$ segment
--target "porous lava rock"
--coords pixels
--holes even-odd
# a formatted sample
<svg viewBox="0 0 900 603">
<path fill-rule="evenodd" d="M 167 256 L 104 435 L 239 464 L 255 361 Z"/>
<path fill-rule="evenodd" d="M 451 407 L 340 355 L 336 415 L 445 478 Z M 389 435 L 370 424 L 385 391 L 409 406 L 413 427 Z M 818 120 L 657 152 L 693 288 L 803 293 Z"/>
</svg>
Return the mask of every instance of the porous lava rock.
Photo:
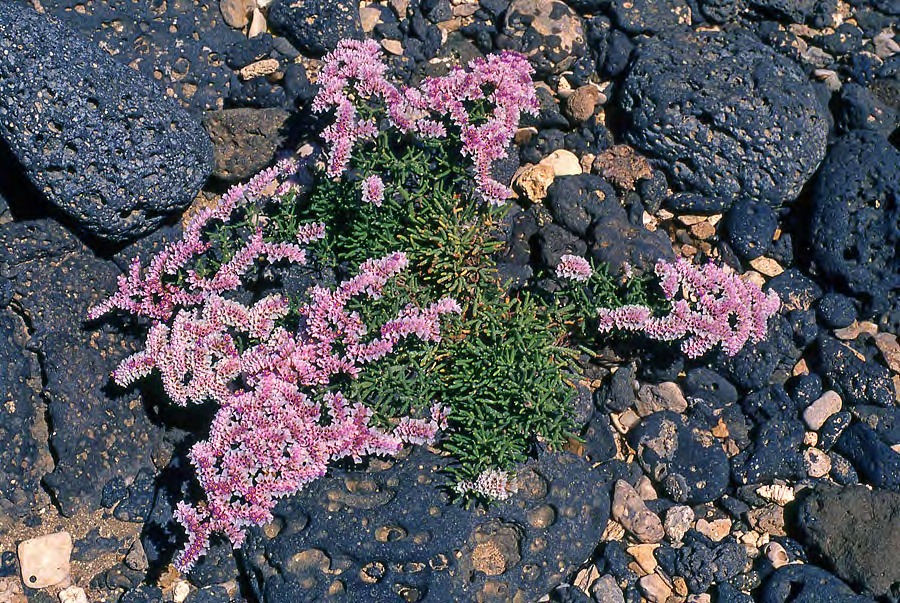
<svg viewBox="0 0 900 603">
<path fill-rule="evenodd" d="M 358 2 L 351 0 L 276 0 L 270 5 L 268 16 L 270 24 L 299 49 L 320 56 L 335 49 L 341 39 L 362 39 L 363 35 Z"/>
<path fill-rule="evenodd" d="M 828 572 L 814 565 L 802 564 L 800 565 L 786 565 L 777 570 L 768 580 L 761 591 L 760 598 L 761 603 L 873 603 L 873 599 L 856 594 L 848 585 Z"/>
<path fill-rule="evenodd" d="M 0 515 L 14 519 L 35 510 L 43 470 L 40 453 L 41 449 L 38 433 L 41 408 L 39 395 L 40 385 L 40 368 L 36 355 L 25 351 L 28 335 L 27 323 L 13 307 L 8 306 L 0 310 L 0 389 L 4 392 L 0 409 L 0 481 L 4 486 L 0 491 Z"/>
<path fill-rule="evenodd" d="M 502 33 L 504 38 L 497 43 L 503 49 L 514 50 L 524 53 L 534 67 L 538 77 L 561 73 L 570 68 L 577 60 L 588 52 L 585 42 L 584 25 L 580 16 L 561 0 L 513 0 L 504 14 Z"/>
<path fill-rule="evenodd" d="M 32 182 L 57 207 L 90 236 L 120 244 L 157 229 L 167 216 L 186 207 L 205 181 L 212 168 L 212 145 L 199 123 L 150 82 L 56 20 L 14 3 L 1 3 L 0 8 L 0 134 Z"/>
<path fill-rule="evenodd" d="M 224 59 L 232 46 L 251 44 L 242 33 L 226 24 L 220 12 L 218 0 L 173 0 L 142 2 L 130 0 L 41 0 L 40 4 L 48 14 L 54 16 L 109 53 L 115 60 L 136 70 L 149 80 L 155 81 L 167 95 L 176 99 L 184 106 L 197 111 L 221 109 L 231 93 L 242 85 Z M 22 5 L 33 4 L 21 0 Z"/>
<path fill-rule="evenodd" d="M 679 503 L 699 504 L 715 500 L 724 492 L 729 483 L 730 466 L 720 441 L 701 425 L 690 421 L 685 416 L 669 411 L 661 411 L 645 417 L 641 423 L 627 434 L 628 441 L 637 454 L 638 461 L 651 478 L 660 485 L 671 499 Z"/>
<path fill-rule="evenodd" d="M 876 132 L 858 131 L 843 137 L 831 147 L 811 190 L 812 205 L 810 239 L 813 258 L 825 276 L 832 279 L 869 303 L 875 312 L 886 309 L 900 288 L 900 152 L 886 139 Z"/>
<path fill-rule="evenodd" d="M 570 454 L 544 454 L 518 471 L 519 490 L 510 500 L 471 510 L 449 503 L 440 472 L 449 461 L 417 446 L 407 458 L 365 471 L 334 470 L 330 476 L 313 482 L 304 492 L 280 502 L 275 511 L 275 520 L 263 528 L 252 528 L 239 554 L 250 575 L 255 594 L 263 603 L 278 603 L 303 600 L 392 602 L 398 600 L 435 602 L 536 600 L 562 581 L 588 557 L 599 540 L 609 516 L 609 489 L 583 460 Z"/>
<path fill-rule="evenodd" d="M 41 396 L 47 403 L 48 423 L 53 428 L 48 437 L 56 467 L 43 478 L 64 515 L 70 516 L 80 509 L 100 509 L 103 486 L 116 476 L 130 482 L 140 469 L 152 467 L 152 455 L 162 440 L 163 432 L 151 422 L 140 396 L 111 387 L 110 373 L 125 356 L 137 351 L 137 344 L 112 324 L 88 325 L 85 318 L 88 308 L 102 301 L 114 288 L 120 271 L 114 263 L 99 259 L 68 231 L 49 219 L 0 225 L 0 272 L 12 281 L 17 310 L 29 327 L 25 349 L 35 354 L 41 362 Z M 17 401 L 27 405 L 28 398 Z"/>
<path fill-rule="evenodd" d="M 895 603 L 900 599 L 900 497 L 900 493 L 872 490 L 863 486 L 853 486 L 841 489 L 819 487 L 804 500 L 797 514 L 797 527 L 807 542 L 829 565 L 841 579 L 878 597 L 884 597 Z"/>
<path fill-rule="evenodd" d="M 830 117 L 803 71 L 744 30 L 730 29 L 725 31 L 675 32 L 647 40 L 638 47 L 622 89 L 621 104 L 627 115 L 626 140 L 665 170 L 674 189 L 700 194 L 688 209 L 699 211 L 719 211 L 727 208 L 739 194 L 777 206 L 792 202 L 824 157 Z"/>
</svg>

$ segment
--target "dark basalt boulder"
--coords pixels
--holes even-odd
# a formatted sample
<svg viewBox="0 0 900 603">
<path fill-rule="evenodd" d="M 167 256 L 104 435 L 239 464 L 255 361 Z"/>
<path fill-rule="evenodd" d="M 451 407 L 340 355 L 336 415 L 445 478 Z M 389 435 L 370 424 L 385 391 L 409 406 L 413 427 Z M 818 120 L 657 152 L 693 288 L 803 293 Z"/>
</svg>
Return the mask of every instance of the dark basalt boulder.
<svg viewBox="0 0 900 603">
<path fill-rule="evenodd" d="M 17 312 L 29 326 L 25 349 L 40 360 L 38 388 L 47 405 L 50 447 L 55 464 L 43 480 L 64 515 L 70 516 L 80 509 L 100 510 L 104 486 L 115 477 L 130 482 L 142 468 L 152 469 L 152 456 L 163 442 L 163 430 L 152 423 L 140 396 L 133 392 L 124 392 L 111 385 L 110 374 L 122 359 L 138 350 L 139 344 L 111 323 L 89 325 L 85 318 L 89 308 L 103 300 L 114 289 L 120 270 L 113 262 L 98 259 L 76 238 L 53 221 L 13 222 L 0 226 L 0 272 L 10 279 L 17 301 Z M 24 406 L 29 403 L 26 395 L 16 401 Z"/>
<path fill-rule="evenodd" d="M 761 591 L 760 603 L 873 603 L 873 599 L 856 594 L 847 584 L 828 572 L 814 565 L 802 564 L 800 565 L 786 565 L 776 571 L 768 580 Z"/>
<path fill-rule="evenodd" d="M 112 0 L 92 1 L 86 11 L 84 0 L 41 0 L 41 5 L 46 11 L 110 54 L 115 60 L 136 70 L 149 80 L 153 80 L 170 96 L 178 100 L 181 105 L 197 111 L 220 109 L 232 90 L 243 85 L 235 76 L 232 66 L 223 61 L 232 45 L 253 45 L 242 32 L 227 25 L 223 18 L 217 1 L 177 0 L 138 2 L 131 0 Z M 26 0 L 18 0 L 23 5 L 32 5 Z"/>
<path fill-rule="evenodd" d="M 625 139 L 665 170 L 675 191 L 693 192 L 718 203 L 708 211 L 725 209 L 739 194 L 777 206 L 792 202 L 824 156 L 831 117 L 800 68 L 765 45 L 745 30 L 733 29 L 724 31 L 678 32 L 648 40 L 638 47 L 622 90 L 621 104 L 627 116 Z"/>
<path fill-rule="evenodd" d="M 313 600 L 391 602 L 398 600 L 440 602 L 488 600 L 537 600 L 561 582 L 588 557 L 600 538 L 609 515 L 609 490 L 586 462 L 570 454 L 544 454 L 518 471 L 519 492 L 506 502 L 495 502 L 486 509 L 469 510 L 449 503 L 440 471 L 448 461 L 416 446 L 407 458 L 368 471 L 334 470 L 330 476 L 311 483 L 306 490 L 279 503 L 271 528 L 253 528 L 238 553 L 251 578 L 253 590 L 262 603 L 276 603 Z"/>
<path fill-rule="evenodd" d="M 900 521 L 900 493 L 870 490 L 862 485 L 840 489 L 830 488 L 818 488 L 802 502 L 797 514 L 797 527 L 807 542 L 829 565 L 841 579 L 877 597 L 883 597 L 894 603 L 900 600 Z"/>
<path fill-rule="evenodd" d="M 628 442 L 636 452 L 638 460 L 649 476 L 661 485 L 667 496 L 678 503 L 699 504 L 715 500 L 723 494 L 729 482 L 730 465 L 721 443 L 705 426 L 689 420 L 683 416 L 669 411 L 662 411 L 645 417 L 639 425 L 627 433 Z"/>
<path fill-rule="evenodd" d="M 120 244 L 151 232 L 170 215 L 183 209 L 192 201 L 212 170 L 212 145 L 198 121 L 182 109 L 158 87 L 55 20 L 15 3 L 0 3 L 0 135 L 29 178 L 47 199 L 91 237 Z M 8 165 L 2 169 L 17 169 Z"/>
<path fill-rule="evenodd" d="M 809 239 L 813 258 L 824 275 L 845 287 L 855 296 L 862 298 L 876 312 L 885 310 L 900 288 L 900 152 L 877 132 L 858 131 L 841 138 L 829 151 L 811 191 L 812 207 Z"/>
<path fill-rule="evenodd" d="M 4 392 L 3 402 L 0 406 L 0 482 L 4 485 L 0 490 L 0 515 L 10 518 L 20 518 L 30 512 L 37 511 L 38 495 L 41 491 L 40 482 L 43 472 L 52 467 L 52 460 L 46 450 L 42 451 L 41 444 L 36 436 L 41 424 L 41 402 L 39 397 L 40 369 L 37 355 L 24 349 L 29 338 L 26 320 L 8 305 L 0 311 L 0 391 Z"/>
<path fill-rule="evenodd" d="M 275 0 L 269 7 L 268 19 L 273 28 L 282 34 L 297 48 L 317 56 L 321 56 L 335 49 L 340 40 L 349 38 L 362 40 L 363 36 L 358 3 L 354 1 L 342 0 Z"/>
</svg>

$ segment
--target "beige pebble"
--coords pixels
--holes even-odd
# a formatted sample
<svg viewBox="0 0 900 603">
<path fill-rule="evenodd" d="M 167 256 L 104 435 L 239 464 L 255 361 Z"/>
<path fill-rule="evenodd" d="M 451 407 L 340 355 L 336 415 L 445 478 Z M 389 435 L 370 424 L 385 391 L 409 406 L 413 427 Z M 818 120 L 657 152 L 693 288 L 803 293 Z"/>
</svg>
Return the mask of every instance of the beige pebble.
<svg viewBox="0 0 900 603">
<path fill-rule="evenodd" d="M 773 484 L 771 485 L 763 485 L 756 489 L 756 493 L 761 497 L 782 506 L 789 503 L 795 499 L 795 492 L 793 488 L 784 484 Z"/>
<path fill-rule="evenodd" d="M 900 345 L 896 335 L 889 333 L 879 333 L 874 336 L 875 343 L 885 360 L 889 368 L 896 373 L 900 373 Z"/>
<path fill-rule="evenodd" d="M 693 215 L 685 214 L 677 216 L 677 220 L 682 224 L 689 227 L 696 225 L 707 220 L 706 216 L 700 215 Z"/>
<path fill-rule="evenodd" d="M 711 595 L 706 593 L 690 595 L 686 598 L 686 603 L 711 603 Z"/>
<path fill-rule="evenodd" d="M 381 42 L 382 47 L 388 52 L 396 56 L 401 56 L 404 51 L 403 46 L 401 42 L 397 40 L 384 39 Z"/>
<path fill-rule="evenodd" d="M 190 593 L 190 585 L 188 581 L 184 580 L 179 580 L 175 585 L 173 591 L 173 603 L 183 603 L 187 598 Z"/>
<path fill-rule="evenodd" d="M 818 442 L 818 434 L 814 431 L 807 431 L 804 433 L 803 444 L 810 447 L 815 447 Z"/>
<path fill-rule="evenodd" d="M 714 225 L 707 221 L 703 221 L 696 224 L 691 227 L 691 233 L 696 237 L 702 240 L 706 240 L 712 238 L 716 233 L 716 229 Z"/>
<path fill-rule="evenodd" d="M 630 533 L 642 543 L 653 543 L 661 541 L 665 534 L 661 521 L 653 512 L 649 510 L 634 488 L 627 481 L 619 480 L 615 483 L 611 513 L 613 518 L 620 523 Z"/>
<path fill-rule="evenodd" d="M 613 427 L 623 435 L 640 423 L 641 419 L 640 417 L 633 408 L 628 408 L 620 414 L 611 413 L 610 416 Z"/>
<path fill-rule="evenodd" d="M 747 513 L 747 520 L 750 526 L 759 532 L 775 536 L 786 536 L 785 525 L 784 508 L 780 506 L 772 504 L 767 506 L 753 509 Z"/>
<path fill-rule="evenodd" d="M 264 59 L 250 64 L 240 69 L 239 74 L 241 79 L 248 80 L 268 75 L 276 72 L 279 67 L 279 61 L 276 59 Z"/>
<path fill-rule="evenodd" d="M 566 101 L 565 107 L 569 116 L 576 122 L 579 123 L 586 121 L 592 116 L 598 104 L 600 93 L 598 88 L 592 84 L 588 84 L 575 89 Z"/>
<path fill-rule="evenodd" d="M 255 5 L 254 0 L 220 0 L 219 7 L 224 20 L 231 28 L 242 29 L 249 23 L 249 16 Z"/>
<path fill-rule="evenodd" d="M 59 597 L 60 603 L 88 603 L 88 598 L 83 588 L 76 586 L 71 586 L 59 592 Z M 0 596 L 0 601 L 3 601 L 2 596 Z"/>
<path fill-rule="evenodd" d="M 686 505 L 677 505 L 668 509 L 665 516 L 664 527 L 665 533 L 672 542 L 680 542 L 693 523 L 695 516 L 693 509 Z"/>
<path fill-rule="evenodd" d="M 548 188 L 552 183 L 554 179 L 554 172 L 552 166 L 545 164 L 523 166 L 519 169 L 513 179 L 513 187 L 527 199 L 534 203 L 540 202 L 546 197 Z"/>
<path fill-rule="evenodd" d="M 667 410 L 681 414 L 687 409 L 688 405 L 680 387 L 675 382 L 664 382 L 657 385 L 646 384 L 641 386 L 638 392 L 635 408 L 638 414 L 643 417 L 647 416 L 656 412 Z"/>
<path fill-rule="evenodd" d="M 827 453 L 816 448 L 809 448 L 804 451 L 803 456 L 808 475 L 812 478 L 820 478 L 826 476 L 830 472 L 832 465 L 831 459 Z"/>
<path fill-rule="evenodd" d="M 818 431 L 831 416 L 841 411 L 842 407 L 842 401 L 841 397 L 836 391 L 828 390 L 806 408 L 803 413 L 803 418 L 808 427 L 814 431 Z"/>
<path fill-rule="evenodd" d="M 72 550 L 72 538 L 68 532 L 56 532 L 21 542 L 18 547 L 18 555 L 23 583 L 31 588 L 37 589 L 58 584 L 70 576 L 70 557 Z"/>
<path fill-rule="evenodd" d="M 653 543 L 642 544 L 634 545 L 626 548 L 626 552 L 633 557 L 643 571 L 642 575 L 652 574 L 656 569 L 658 563 L 654 555 L 654 551 L 661 545 Z"/>
<path fill-rule="evenodd" d="M 377 7 L 369 5 L 371 6 L 364 6 L 359 9 L 361 23 L 363 31 L 367 33 L 373 31 L 375 27 L 381 20 L 381 12 Z"/>
<path fill-rule="evenodd" d="M 753 269 L 768 277 L 774 277 L 779 275 L 784 272 L 784 268 L 774 259 L 765 257 L 759 257 L 749 262 Z"/>
<path fill-rule="evenodd" d="M 663 577 L 655 573 L 643 577 L 639 579 L 639 586 L 650 603 L 666 603 L 669 597 L 673 595 L 673 589 Z"/>
<path fill-rule="evenodd" d="M 699 519 L 696 524 L 695 529 L 715 542 L 718 542 L 725 538 L 730 532 L 732 521 L 727 518 L 722 518 L 713 520 Z"/>
<path fill-rule="evenodd" d="M 636 490 L 643 501 L 655 500 L 659 497 L 650 479 L 646 475 L 642 475 L 639 479 L 636 485 Z"/>
<path fill-rule="evenodd" d="M 777 569 L 789 563 L 788 554 L 782 545 L 776 542 L 769 542 L 765 548 L 765 552 L 766 556 L 769 560 L 774 568 Z"/>
<path fill-rule="evenodd" d="M 563 149 L 559 149 L 541 160 L 539 165 L 547 165 L 552 168 L 554 177 L 583 174 L 580 160 L 575 154 L 570 151 Z"/>
<path fill-rule="evenodd" d="M 268 28 L 265 16 L 258 8 L 254 8 L 248 33 L 248 38 L 253 38 L 266 32 Z"/>
</svg>

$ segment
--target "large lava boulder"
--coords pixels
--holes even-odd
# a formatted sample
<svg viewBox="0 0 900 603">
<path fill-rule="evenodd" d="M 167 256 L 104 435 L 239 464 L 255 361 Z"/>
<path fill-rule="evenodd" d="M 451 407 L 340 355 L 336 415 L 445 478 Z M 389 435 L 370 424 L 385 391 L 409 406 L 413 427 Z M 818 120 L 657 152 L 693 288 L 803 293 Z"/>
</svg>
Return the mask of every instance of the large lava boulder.
<svg viewBox="0 0 900 603">
<path fill-rule="evenodd" d="M 843 489 L 819 488 L 804 500 L 797 513 L 797 526 L 807 542 L 832 567 L 840 578 L 878 597 L 884 597 L 893 603 L 900 599 L 900 493 L 874 490 L 861 486 L 852 486 Z"/>
<path fill-rule="evenodd" d="M 728 207 L 738 194 L 776 206 L 793 201 L 824 156 L 830 121 L 828 111 L 799 67 L 741 29 L 722 31 L 682 31 L 647 41 L 639 46 L 622 89 L 622 105 L 628 117 L 626 139 L 665 170 L 674 189 L 698 194 L 705 201 L 696 207 L 686 208 L 698 211 L 719 211 Z"/>
<path fill-rule="evenodd" d="M 239 553 L 253 582 L 253 589 L 261 603 L 283 603 L 299 601 L 427 601 L 437 603 L 463 601 L 535 601 L 564 580 L 590 555 L 601 536 L 609 516 L 609 490 L 586 461 L 570 454 L 547 454 L 517 471 L 518 492 L 507 501 L 492 504 L 486 509 L 469 509 L 450 503 L 441 472 L 448 460 L 417 447 L 409 457 L 369 471 L 335 470 L 327 477 L 316 481 L 298 495 L 285 499 L 275 509 L 275 521 L 261 529 L 252 529 Z"/>
<path fill-rule="evenodd" d="M 885 309 L 900 288 L 900 152 L 878 132 L 856 131 L 842 138 L 830 149 L 812 188 L 812 213 L 810 240 L 813 257 L 823 273 L 872 305 L 872 309 L 878 311 Z"/>
<path fill-rule="evenodd" d="M 136 71 L 115 61 L 110 55 L 55 20 L 16 3 L 0 2 L 0 135 L 29 178 L 46 197 L 90 236 L 120 244 L 153 231 L 172 213 L 183 209 L 192 201 L 212 170 L 212 146 L 200 123 Z M 7 165 L 1 169 L 17 169 Z"/>
</svg>

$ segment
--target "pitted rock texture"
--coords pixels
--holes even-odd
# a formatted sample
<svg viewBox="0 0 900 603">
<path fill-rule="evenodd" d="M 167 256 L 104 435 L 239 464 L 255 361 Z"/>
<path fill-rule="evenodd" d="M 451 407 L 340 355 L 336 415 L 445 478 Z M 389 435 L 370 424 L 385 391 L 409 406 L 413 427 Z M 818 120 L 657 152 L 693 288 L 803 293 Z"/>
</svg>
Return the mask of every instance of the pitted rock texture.
<svg viewBox="0 0 900 603">
<path fill-rule="evenodd" d="M 787 565 L 777 570 L 769 579 L 762 589 L 760 599 L 761 603 L 873 603 L 873 599 L 856 594 L 848 585 L 824 570 L 813 565 L 800 564 L 802 565 Z"/>
<path fill-rule="evenodd" d="M 26 351 L 25 346 L 28 339 L 27 324 L 14 308 L 8 306 L 0 310 L 0 403 L 0 485 L 0 517 L 18 518 L 30 511 L 36 511 L 36 493 L 40 491 L 40 480 L 46 467 L 41 464 L 41 443 L 37 431 L 40 425 L 38 414 L 41 410 L 39 395 L 40 381 L 40 368 L 35 355 Z"/>
<path fill-rule="evenodd" d="M 240 31 L 230 28 L 224 21 L 219 8 L 219 0 L 167 0 L 163 1 L 113 0 L 40 0 L 47 13 L 56 17 L 108 52 L 115 60 L 136 70 L 149 80 L 155 81 L 166 93 L 184 106 L 199 111 L 221 109 L 230 95 L 243 86 L 224 60 L 235 45 L 246 45 L 247 39 Z M 22 0 L 23 5 L 32 4 Z"/>
<path fill-rule="evenodd" d="M 321 57 L 335 48 L 339 40 L 348 38 L 362 39 L 363 35 L 358 2 L 351 0 L 276 0 L 270 5 L 268 18 L 272 26 L 300 49 Z"/>
<path fill-rule="evenodd" d="M 276 152 L 287 138 L 290 113 L 278 108 L 262 109 L 239 108 L 209 112 L 204 117 L 204 126 L 214 144 L 215 167 L 213 175 L 227 183 L 248 179 L 271 163 Z"/>
<path fill-rule="evenodd" d="M 151 457 L 162 438 L 162 430 L 151 423 L 140 396 L 131 392 L 122 392 L 110 384 L 110 373 L 126 355 L 137 352 L 137 344 L 112 324 L 90 325 L 84 321 L 88 308 L 100 302 L 114 287 L 119 271 L 115 264 L 98 259 L 77 239 L 51 220 L 15 222 L 0 226 L 0 272 L 12 281 L 15 305 L 29 325 L 29 337 L 25 348 L 39 357 L 44 381 L 41 394 L 48 404 L 51 447 L 56 464 L 52 472 L 44 477 L 45 484 L 53 492 L 63 514 L 69 516 L 80 508 L 99 509 L 103 486 L 116 475 L 129 481 L 142 467 L 152 467 Z"/>
<path fill-rule="evenodd" d="M 534 67 L 538 77 L 560 73 L 572 67 L 577 60 L 588 53 L 583 23 L 581 17 L 560 0 L 513 0 L 504 14 L 503 29 L 504 38 L 502 48 L 521 52 L 527 56 Z"/>
<path fill-rule="evenodd" d="M 708 207 L 692 207 L 696 210 L 717 211 L 727 208 L 739 194 L 777 206 L 792 202 L 824 156 L 830 118 L 805 75 L 795 65 L 741 29 L 725 31 L 683 32 L 649 40 L 638 47 L 623 87 L 621 103 L 628 116 L 626 139 L 668 173 L 670 185 L 677 190 L 696 193 L 707 198 Z"/>
<path fill-rule="evenodd" d="M 843 580 L 878 597 L 884 597 L 893 602 L 900 600 L 900 502 L 900 494 L 894 492 L 874 491 L 862 486 L 854 486 L 841 489 L 819 488 L 803 501 L 797 515 L 798 528 L 806 540 Z"/>
<path fill-rule="evenodd" d="M 900 152 L 877 132 L 855 132 L 842 138 L 830 149 L 812 188 L 812 213 L 810 240 L 814 259 L 823 272 L 869 303 L 877 311 L 885 309 L 900 288 L 900 171 Z"/>
<path fill-rule="evenodd" d="M 628 433 L 628 442 L 637 453 L 638 460 L 644 469 L 663 489 L 674 502 L 696 504 L 715 500 L 723 494 L 729 482 L 730 466 L 720 440 L 714 437 L 711 432 L 695 422 L 689 421 L 685 416 L 669 411 L 663 411 L 649 415 L 636 427 Z"/>
<path fill-rule="evenodd" d="M 506 502 L 495 502 L 487 509 L 468 510 L 449 503 L 439 471 L 448 461 L 416 446 L 409 457 L 382 471 L 334 471 L 333 475 L 316 481 L 300 494 L 278 504 L 272 524 L 251 530 L 239 554 L 253 579 L 254 590 L 261 601 L 269 603 L 307 600 L 393 602 L 398 600 L 432 602 L 481 601 L 534 601 L 574 572 L 597 544 L 609 516 L 609 490 L 583 460 L 568 454 L 547 454 L 518 471 L 519 492 Z"/>
<path fill-rule="evenodd" d="M 0 8 L 0 134 L 37 189 L 90 236 L 119 243 L 144 235 L 160 225 L 168 215 L 187 206 L 205 181 L 212 168 L 212 146 L 201 125 L 158 88 L 59 22 L 14 3 L 1 3 Z"/>
</svg>

